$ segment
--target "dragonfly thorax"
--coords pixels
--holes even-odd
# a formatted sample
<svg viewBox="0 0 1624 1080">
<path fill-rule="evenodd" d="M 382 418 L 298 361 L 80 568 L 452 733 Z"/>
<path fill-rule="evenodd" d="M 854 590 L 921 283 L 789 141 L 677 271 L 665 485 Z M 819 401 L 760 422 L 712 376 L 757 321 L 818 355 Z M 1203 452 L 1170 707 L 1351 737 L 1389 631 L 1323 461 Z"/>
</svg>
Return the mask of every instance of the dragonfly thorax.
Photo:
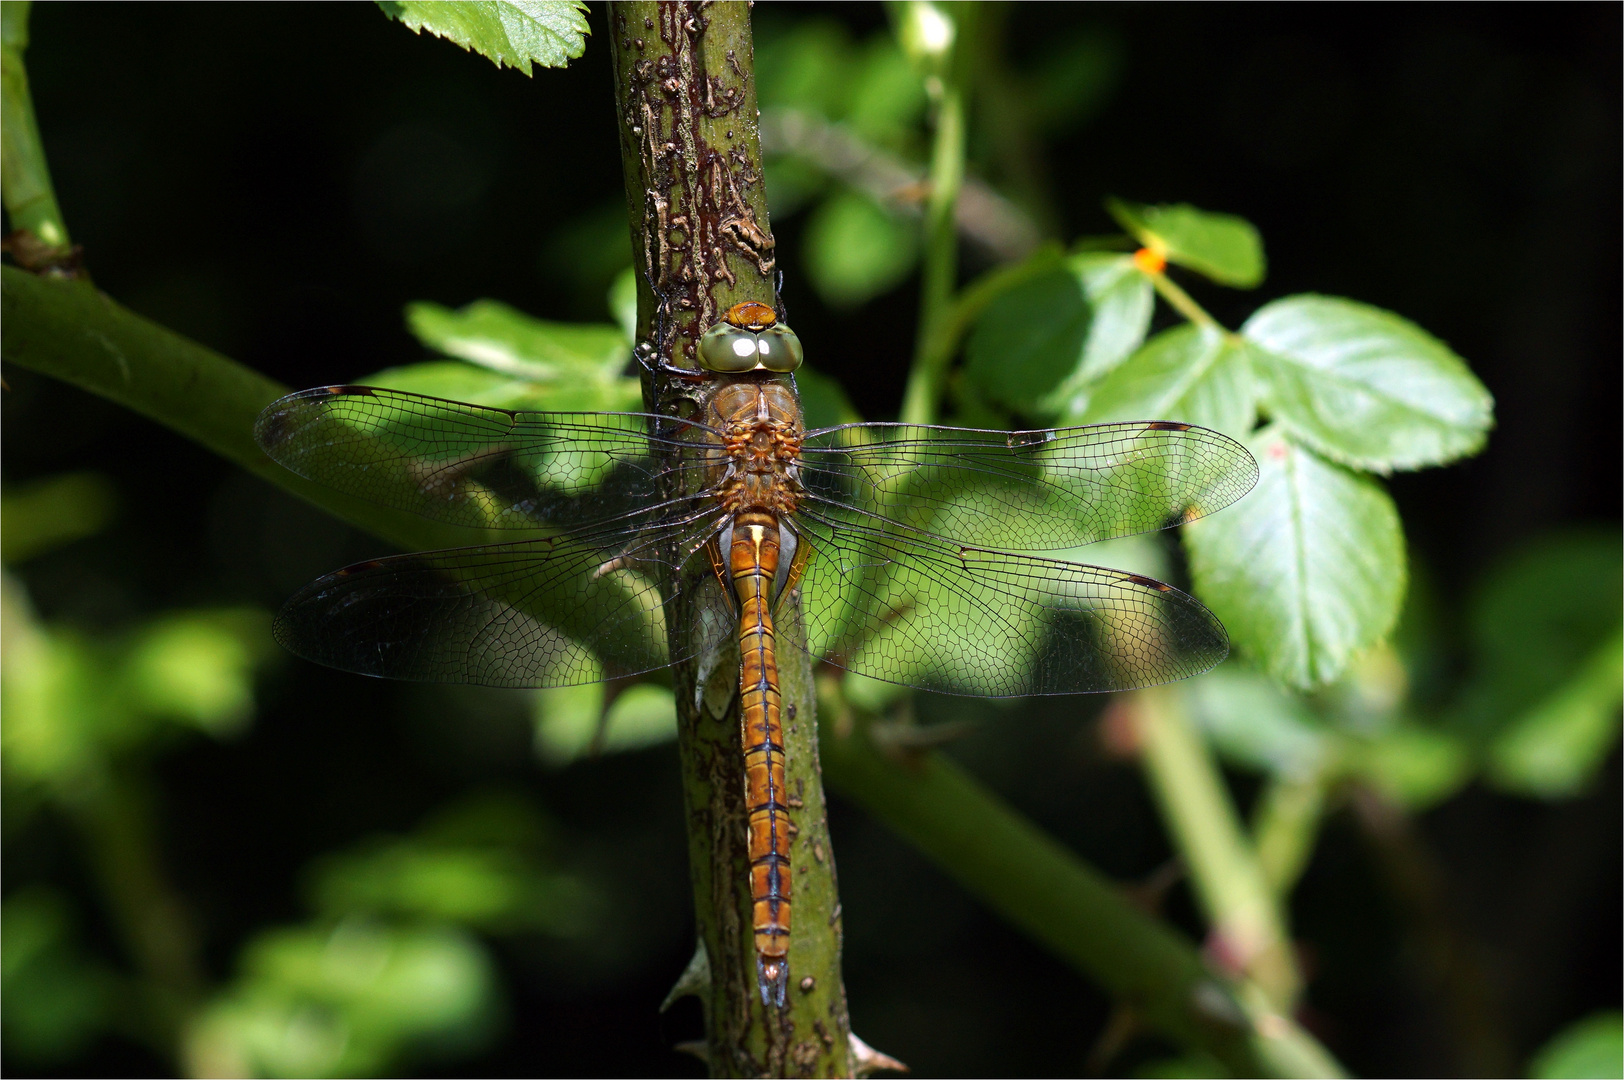
<svg viewBox="0 0 1624 1080">
<path fill-rule="evenodd" d="M 797 472 L 803 433 L 798 404 L 789 388 L 775 382 L 733 384 L 721 389 L 710 402 L 711 426 L 723 434 L 715 479 L 719 500 L 729 513 L 760 510 L 775 514 L 794 513 L 802 493 Z"/>
</svg>

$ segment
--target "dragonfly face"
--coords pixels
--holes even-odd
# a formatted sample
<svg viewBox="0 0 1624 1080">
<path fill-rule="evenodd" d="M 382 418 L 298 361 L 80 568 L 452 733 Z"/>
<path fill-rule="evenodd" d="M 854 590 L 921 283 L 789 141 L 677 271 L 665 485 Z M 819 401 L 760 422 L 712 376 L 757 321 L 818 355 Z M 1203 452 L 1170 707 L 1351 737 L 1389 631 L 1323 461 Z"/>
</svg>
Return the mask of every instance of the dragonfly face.
<svg viewBox="0 0 1624 1080">
<path fill-rule="evenodd" d="M 296 473 L 362 498 L 475 530 L 511 530 L 513 541 L 375 560 L 326 575 L 293 595 L 276 619 L 273 633 L 292 652 L 332 667 L 382 677 L 516 687 L 554 687 L 640 673 L 714 652 L 731 635 L 740 647 L 739 697 L 759 979 L 764 1002 L 781 1005 L 788 974 L 791 886 L 774 615 L 786 595 L 799 595 L 811 655 L 856 673 L 935 692 L 997 697 L 1127 690 L 1193 676 L 1219 663 L 1229 651 L 1224 628 L 1199 602 L 1172 587 L 1139 575 L 1034 555 L 1169 527 L 1217 511 L 1247 492 L 1257 478 L 1256 464 L 1240 444 L 1209 430 L 1159 420 L 1020 432 L 872 423 L 803 432 L 799 403 L 783 375 L 800 364 L 800 343 L 765 305 L 739 305 L 700 339 L 699 360 L 712 377 L 696 420 L 651 415 L 514 412 L 362 386 L 325 387 L 293 394 L 266 408 L 255 428 L 265 452 Z"/>
<path fill-rule="evenodd" d="M 722 374 L 735 374 L 753 371 L 788 373 L 797 369 L 803 361 L 803 350 L 797 335 L 786 326 L 779 323 L 772 308 L 760 303 L 746 302 L 731 307 L 721 321 L 702 334 L 697 351 L 700 364 L 705 370 Z"/>
</svg>

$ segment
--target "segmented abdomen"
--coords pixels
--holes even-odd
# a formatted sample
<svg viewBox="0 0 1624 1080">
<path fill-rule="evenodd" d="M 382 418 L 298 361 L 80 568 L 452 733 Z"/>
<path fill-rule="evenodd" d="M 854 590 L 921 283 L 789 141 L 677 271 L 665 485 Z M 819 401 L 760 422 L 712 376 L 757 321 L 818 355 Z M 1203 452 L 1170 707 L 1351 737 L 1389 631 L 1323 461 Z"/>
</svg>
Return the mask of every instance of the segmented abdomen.
<svg viewBox="0 0 1624 1080">
<path fill-rule="evenodd" d="M 787 975 L 791 898 L 789 819 L 785 788 L 785 755 L 780 718 L 781 704 L 771 610 L 779 557 L 779 527 L 774 514 L 747 511 L 735 517 L 728 568 L 740 608 L 739 632 L 742 741 L 745 764 L 754 942 L 758 960 L 758 980 L 765 1003 L 782 1005 Z"/>
</svg>

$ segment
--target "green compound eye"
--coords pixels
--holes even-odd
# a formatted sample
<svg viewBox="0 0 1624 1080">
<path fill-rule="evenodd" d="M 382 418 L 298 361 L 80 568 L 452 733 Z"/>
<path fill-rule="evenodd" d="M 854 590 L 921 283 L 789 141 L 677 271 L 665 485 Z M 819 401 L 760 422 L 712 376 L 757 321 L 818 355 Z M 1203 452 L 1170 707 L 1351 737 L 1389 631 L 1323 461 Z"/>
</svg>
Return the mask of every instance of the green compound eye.
<svg viewBox="0 0 1624 1080">
<path fill-rule="evenodd" d="M 758 366 L 758 343 L 755 335 L 724 323 L 719 323 L 705 332 L 699 342 L 698 353 L 700 365 L 707 370 L 722 373 L 739 373 L 752 370 Z"/>
<path fill-rule="evenodd" d="M 760 332 L 758 345 L 760 365 L 770 371 L 777 373 L 793 372 L 801 365 L 804 355 L 802 346 L 796 334 L 786 326 L 779 324 Z"/>
</svg>

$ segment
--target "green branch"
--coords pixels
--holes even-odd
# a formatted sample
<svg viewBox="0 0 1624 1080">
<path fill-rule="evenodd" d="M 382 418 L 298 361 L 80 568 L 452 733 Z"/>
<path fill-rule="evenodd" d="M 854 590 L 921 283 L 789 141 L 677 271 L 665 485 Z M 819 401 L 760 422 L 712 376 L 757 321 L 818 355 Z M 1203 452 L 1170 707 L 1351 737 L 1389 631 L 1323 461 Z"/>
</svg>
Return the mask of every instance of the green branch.
<svg viewBox="0 0 1624 1080">
<path fill-rule="evenodd" d="M 24 56 L 28 43 L 29 3 L 25 0 L 8 0 L 0 6 L 0 190 L 13 229 L 26 234 L 27 240 L 9 245 L 21 262 L 38 269 L 70 258 L 72 246 L 54 193 L 34 113 Z"/>
<path fill-rule="evenodd" d="M 1179 689 L 1163 687 L 1138 692 L 1120 705 L 1132 710 L 1145 770 L 1173 840 L 1186 861 L 1196 893 L 1211 923 L 1209 950 L 1221 965 L 1252 977 L 1281 1011 L 1290 1011 L 1300 988 L 1300 979 L 1278 905 L 1238 816 L 1211 750 L 1194 725 Z"/>
<path fill-rule="evenodd" d="M 906 423 L 933 423 L 952 351 L 936 347 L 950 311 L 958 276 L 956 208 L 965 173 L 966 141 L 963 42 L 966 27 L 956 23 L 973 12 L 973 4 L 957 5 L 951 9 L 917 1 L 906 8 L 901 36 L 918 63 L 934 70 L 926 82 L 938 92 L 928 181 L 931 188 L 926 209 L 920 322 L 915 353 L 899 419 Z"/>
<path fill-rule="evenodd" d="M 1232 983 L 1208 970 L 1195 947 L 1177 932 L 1132 905 L 1121 889 L 1052 839 L 940 753 L 926 753 L 900 761 L 886 757 L 862 734 L 837 735 L 825 724 L 821 752 L 829 784 L 897 832 L 985 904 L 1131 1008 L 1151 1026 L 1185 1044 L 1211 1052 L 1241 1076 L 1341 1076 L 1342 1068 L 1316 1041 L 1276 1007 L 1254 983 Z"/>
</svg>

